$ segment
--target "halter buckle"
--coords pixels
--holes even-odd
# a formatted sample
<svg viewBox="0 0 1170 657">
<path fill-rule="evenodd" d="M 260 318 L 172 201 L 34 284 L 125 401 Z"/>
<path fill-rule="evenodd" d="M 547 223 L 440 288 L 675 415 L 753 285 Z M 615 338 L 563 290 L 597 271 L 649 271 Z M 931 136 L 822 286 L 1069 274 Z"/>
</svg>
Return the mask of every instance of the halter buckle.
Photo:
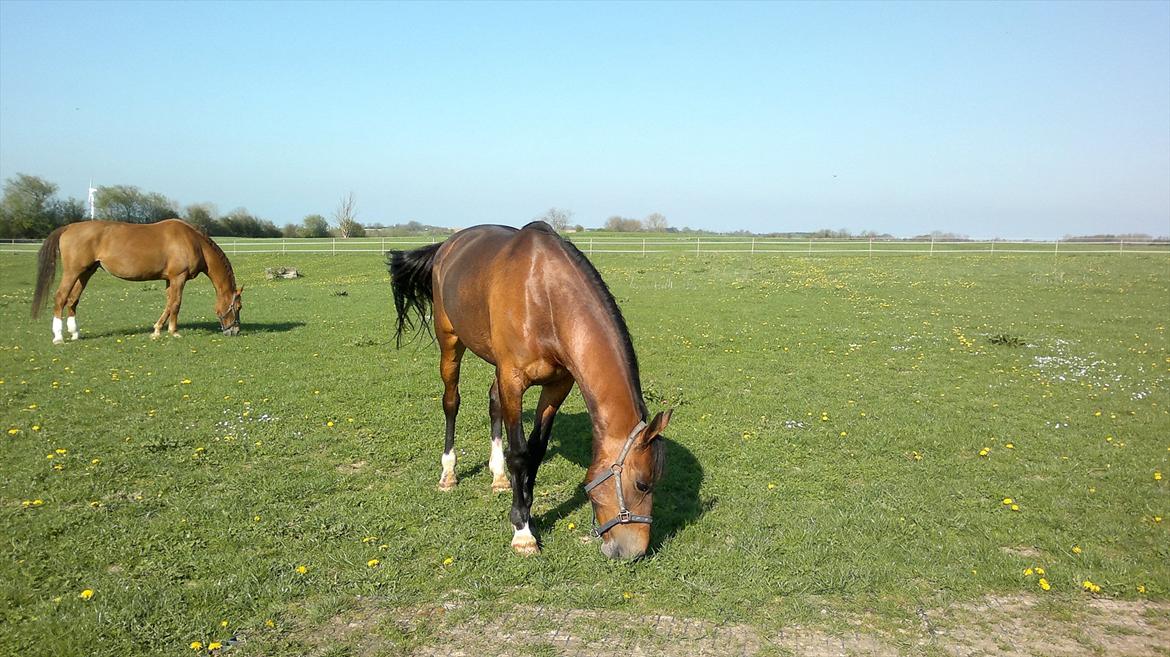
<svg viewBox="0 0 1170 657">
<path fill-rule="evenodd" d="M 629 510 L 623 509 L 618 514 L 619 523 L 626 524 L 630 523 L 631 519 L 631 513 Z"/>
</svg>

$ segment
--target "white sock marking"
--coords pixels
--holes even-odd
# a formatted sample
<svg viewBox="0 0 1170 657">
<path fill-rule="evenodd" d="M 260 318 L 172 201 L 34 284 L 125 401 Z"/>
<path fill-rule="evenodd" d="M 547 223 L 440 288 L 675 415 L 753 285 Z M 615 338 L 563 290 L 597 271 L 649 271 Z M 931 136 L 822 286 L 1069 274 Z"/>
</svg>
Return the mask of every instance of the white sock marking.
<svg viewBox="0 0 1170 657">
<path fill-rule="evenodd" d="M 453 451 L 443 453 L 441 460 L 444 477 L 449 473 L 454 474 L 454 470 L 456 465 L 456 455 Z"/>
<path fill-rule="evenodd" d="M 489 461 L 489 467 L 495 479 L 506 475 L 505 461 L 502 446 L 502 440 L 493 438 L 491 441 L 491 451 Z"/>
<path fill-rule="evenodd" d="M 62 318 L 54 316 L 52 320 L 53 342 L 63 342 L 62 327 Z"/>
<path fill-rule="evenodd" d="M 513 545 L 528 545 L 536 543 L 534 537 L 529 528 L 529 524 L 527 522 L 520 528 L 515 530 L 514 536 L 512 542 Z"/>
<path fill-rule="evenodd" d="M 69 316 L 66 321 L 67 328 L 71 335 L 72 339 L 76 340 L 79 339 L 79 332 L 77 322 L 75 316 Z"/>
</svg>

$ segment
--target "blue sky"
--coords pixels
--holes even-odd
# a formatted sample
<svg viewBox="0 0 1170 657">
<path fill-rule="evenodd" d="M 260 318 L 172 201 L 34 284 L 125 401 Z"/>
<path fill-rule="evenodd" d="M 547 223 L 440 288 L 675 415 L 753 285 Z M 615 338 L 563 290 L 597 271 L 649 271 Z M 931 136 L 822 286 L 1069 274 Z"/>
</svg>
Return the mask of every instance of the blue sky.
<svg viewBox="0 0 1170 657">
<path fill-rule="evenodd" d="M 63 194 L 84 197 L 87 184 L 131 184 L 187 203 L 212 202 L 223 212 L 242 206 L 279 225 L 331 210 L 351 190 L 364 222 L 418 221 L 451 227 L 493 222 L 519 225 L 553 206 L 573 210 L 576 222 L 596 227 L 612 214 L 637 217 L 661 211 L 673 226 L 778 231 L 842 228 L 910 235 L 939 230 L 984 237 L 1052 238 L 1070 234 L 1138 232 L 1170 236 L 1170 3 L 723 3 L 487 4 L 63 3 L 2 1 L 0 5 L 0 179 L 27 172 L 58 183 Z"/>
</svg>

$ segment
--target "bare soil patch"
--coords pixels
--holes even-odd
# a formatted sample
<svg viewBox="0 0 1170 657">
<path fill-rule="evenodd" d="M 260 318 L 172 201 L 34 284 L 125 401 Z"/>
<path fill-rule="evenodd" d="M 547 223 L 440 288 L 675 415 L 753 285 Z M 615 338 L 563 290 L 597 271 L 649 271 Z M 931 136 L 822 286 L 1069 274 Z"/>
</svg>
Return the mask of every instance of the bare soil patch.
<svg viewBox="0 0 1170 657">
<path fill-rule="evenodd" d="M 457 603 L 411 610 L 379 608 L 376 600 L 364 599 L 357 607 L 334 617 L 308 641 L 314 655 L 332 654 L 340 646 L 357 656 L 406 655 L 421 657 L 591 657 L 595 655 L 633 655 L 645 657 L 747 657 L 778 655 L 813 657 L 932 655 L 955 657 L 1069 657 L 1091 655 L 1106 657 L 1165 657 L 1170 655 L 1170 603 L 1092 599 L 1067 607 L 1036 596 L 990 596 L 975 602 L 944 608 L 915 610 L 920 622 L 911 627 L 870 622 L 864 618 L 848 619 L 846 631 L 801 625 L 768 630 L 744 624 L 719 623 L 664 614 L 638 615 L 617 611 L 518 607 L 502 614 L 478 614 L 474 608 Z"/>
</svg>

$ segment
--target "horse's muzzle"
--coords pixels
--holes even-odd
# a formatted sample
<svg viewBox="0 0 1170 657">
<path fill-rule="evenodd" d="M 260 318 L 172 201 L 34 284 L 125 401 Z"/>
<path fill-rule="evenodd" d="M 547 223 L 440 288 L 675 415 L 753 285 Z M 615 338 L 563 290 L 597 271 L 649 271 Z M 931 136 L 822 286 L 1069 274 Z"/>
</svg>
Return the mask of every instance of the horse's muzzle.
<svg viewBox="0 0 1170 657">
<path fill-rule="evenodd" d="M 238 325 L 237 326 L 233 326 L 223 329 L 222 333 L 226 336 L 233 336 L 238 335 L 240 329 Z"/>
</svg>

